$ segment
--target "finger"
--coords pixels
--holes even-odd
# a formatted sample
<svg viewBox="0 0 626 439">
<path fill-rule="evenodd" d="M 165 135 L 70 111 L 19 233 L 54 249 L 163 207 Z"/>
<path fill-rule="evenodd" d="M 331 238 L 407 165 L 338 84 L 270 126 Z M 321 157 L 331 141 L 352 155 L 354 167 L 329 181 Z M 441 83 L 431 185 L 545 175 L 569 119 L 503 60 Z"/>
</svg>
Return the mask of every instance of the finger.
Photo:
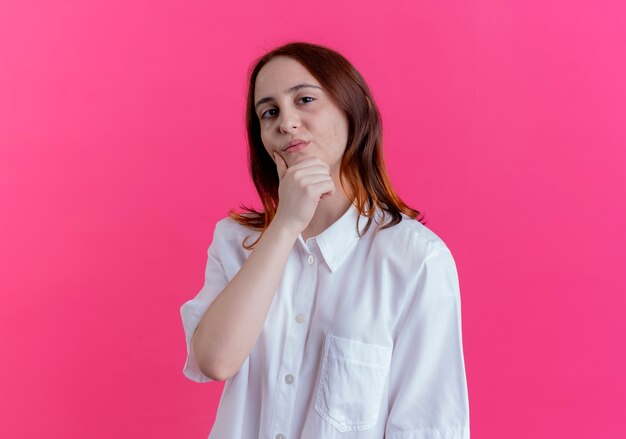
<svg viewBox="0 0 626 439">
<path fill-rule="evenodd" d="M 332 197 L 335 193 L 335 187 L 333 183 L 327 184 L 321 184 L 323 182 L 320 182 L 320 184 L 323 188 L 324 191 L 320 197 L 320 201 L 321 200 Z"/>
<path fill-rule="evenodd" d="M 311 174 L 313 175 L 308 175 L 302 178 L 300 182 L 301 184 L 305 186 L 315 184 L 321 182 L 332 182 L 332 181 L 331 177 L 327 174 Z"/>
<path fill-rule="evenodd" d="M 307 169 L 306 173 L 304 173 L 304 175 L 309 176 L 323 176 L 329 179 L 333 178 L 332 177 L 328 171 L 322 168 L 310 168 L 312 169 Z"/>
<path fill-rule="evenodd" d="M 329 198 L 333 196 L 335 192 L 334 190 L 326 192 L 320 197 L 320 199 L 324 199 Z"/>
<path fill-rule="evenodd" d="M 286 162 L 282 156 L 278 153 L 272 153 L 273 156 L 277 166 L 277 172 L 280 180 L 282 181 L 283 178 L 286 172 L 288 167 Z"/>
</svg>

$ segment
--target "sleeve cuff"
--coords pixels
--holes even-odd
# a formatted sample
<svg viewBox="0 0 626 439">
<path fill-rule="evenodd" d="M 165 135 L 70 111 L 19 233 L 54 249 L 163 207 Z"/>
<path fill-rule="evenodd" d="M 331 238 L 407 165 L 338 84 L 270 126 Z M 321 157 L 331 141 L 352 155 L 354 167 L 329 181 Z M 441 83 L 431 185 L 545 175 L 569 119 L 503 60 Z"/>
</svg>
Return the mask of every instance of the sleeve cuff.
<svg viewBox="0 0 626 439">
<path fill-rule="evenodd" d="M 418 429 L 404 432 L 386 433 L 385 435 L 385 439 L 470 439 L 469 425 L 464 427 L 460 426 L 458 427 L 445 427 L 429 429 Z"/>
<path fill-rule="evenodd" d="M 200 306 L 193 301 L 189 301 L 182 305 L 180 310 L 186 337 L 187 355 L 183 370 L 183 374 L 189 379 L 195 382 L 202 383 L 214 381 L 201 372 L 192 349 L 192 337 L 206 308 L 203 311 Z"/>
</svg>

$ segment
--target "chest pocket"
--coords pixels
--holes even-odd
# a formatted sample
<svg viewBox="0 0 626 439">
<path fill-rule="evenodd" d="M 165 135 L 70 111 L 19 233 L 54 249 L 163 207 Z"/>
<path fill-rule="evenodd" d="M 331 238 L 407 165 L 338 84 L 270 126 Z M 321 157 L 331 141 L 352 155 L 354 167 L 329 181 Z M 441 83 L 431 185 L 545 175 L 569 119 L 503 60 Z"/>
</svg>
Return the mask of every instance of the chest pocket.
<svg viewBox="0 0 626 439">
<path fill-rule="evenodd" d="M 366 430 L 372 428 L 376 424 L 387 377 L 389 372 L 392 352 L 392 347 L 381 346 L 338 337 L 328 334 L 325 341 L 323 359 L 315 405 L 315 409 L 322 418 L 341 432 Z"/>
</svg>

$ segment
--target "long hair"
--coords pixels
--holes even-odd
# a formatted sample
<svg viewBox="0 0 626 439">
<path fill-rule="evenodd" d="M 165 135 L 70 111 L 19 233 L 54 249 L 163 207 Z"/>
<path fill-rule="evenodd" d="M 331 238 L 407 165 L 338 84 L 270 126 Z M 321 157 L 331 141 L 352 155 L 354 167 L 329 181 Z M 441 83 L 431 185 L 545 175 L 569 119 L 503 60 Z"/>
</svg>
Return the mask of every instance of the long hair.
<svg viewBox="0 0 626 439">
<path fill-rule="evenodd" d="M 402 219 L 401 212 L 413 219 L 424 222 L 422 213 L 407 206 L 395 192 L 387 175 L 382 154 L 382 123 L 379 112 L 368 86 L 361 75 L 345 57 L 330 48 L 305 42 L 292 42 L 274 49 L 257 59 L 250 68 L 246 108 L 246 121 L 248 145 L 248 165 L 250 174 L 263 206 L 263 212 L 240 205 L 248 213 L 236 213 L 232 208 L 228 214 L 233 220 L 250 228 L 263 232 L 251 245 L 242 244 L 248 251 L 254 247 L 275 216 L 278 204 L 279 179 L 275 164 L 262 143 L 259 120 L 254 107 L 255 86 L 257 75 L 264 65 L 277 56 L 287 56 L 299 62 L 315 77 L 334 100 L 347 117 L 348 125 L 347 145 L 340 164 L 341 186 L 345 178 L 351 189 L 347 192 L 354 195 L 353 202 L 361 214 L 369 217 L 363 233 L 367 232 L 378 206 L 382 211 L 382 221 L 388 213 L 391 220 L 380 228 L 387 228 L 399 223 Z M 356 222 L 357 232 L 362 236 Z"/>
</svg>

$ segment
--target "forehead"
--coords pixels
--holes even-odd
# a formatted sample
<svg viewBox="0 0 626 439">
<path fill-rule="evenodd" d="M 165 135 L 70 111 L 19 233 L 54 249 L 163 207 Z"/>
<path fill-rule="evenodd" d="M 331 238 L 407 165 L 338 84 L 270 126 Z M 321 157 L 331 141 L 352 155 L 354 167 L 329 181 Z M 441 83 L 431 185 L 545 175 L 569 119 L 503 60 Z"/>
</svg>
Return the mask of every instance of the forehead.
<svg viewBox="0 0 626 439">
<path fill-rule="evenodd" d="M 257 76 L 255 84 L 255 100 L 263 96 L 271 96 L 281 94 L 290 87 L 300 83 L 308 83 L 320 85 L 313 75 L 299 62 L 291 58 L 283 56 L 280 56 L 273 59 L 263 66 Z"/>
</svg>

